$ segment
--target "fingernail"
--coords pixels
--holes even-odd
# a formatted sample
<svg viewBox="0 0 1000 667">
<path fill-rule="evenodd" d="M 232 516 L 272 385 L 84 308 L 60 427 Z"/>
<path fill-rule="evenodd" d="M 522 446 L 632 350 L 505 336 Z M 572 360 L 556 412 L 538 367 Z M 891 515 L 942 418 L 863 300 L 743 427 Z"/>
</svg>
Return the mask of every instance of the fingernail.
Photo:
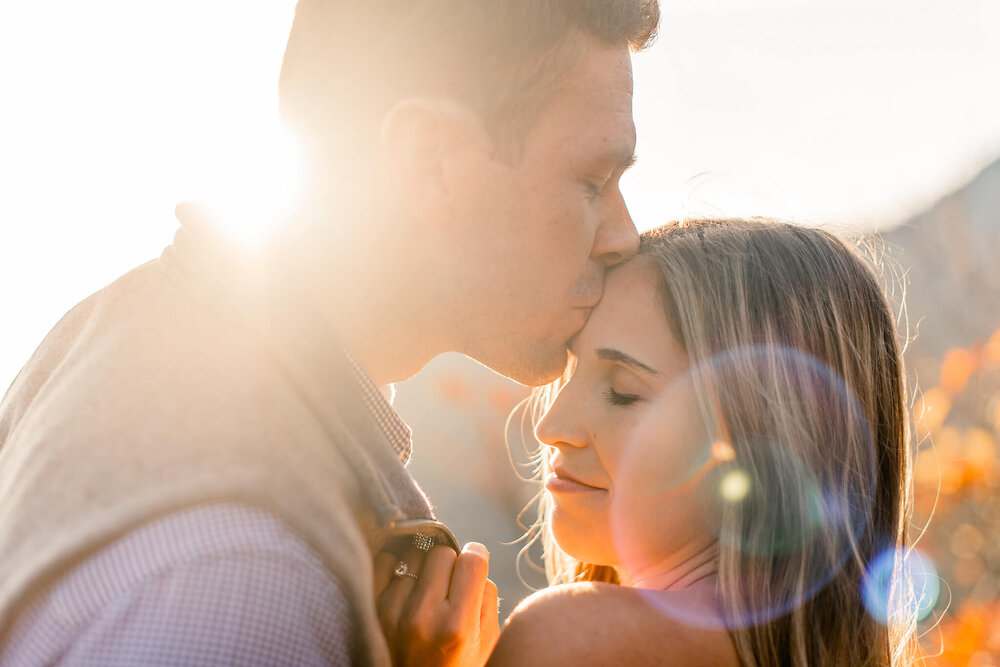
<svg viewBox="0 0 1000 667">
<path fill-rule="evenodd" d="M 472 552 L 477 554 L 488 560 L 490 555 L 488 550 L 485 545 L 477 542 L 469 542 L 464 545 L 463 552 Z"/>
</svg>

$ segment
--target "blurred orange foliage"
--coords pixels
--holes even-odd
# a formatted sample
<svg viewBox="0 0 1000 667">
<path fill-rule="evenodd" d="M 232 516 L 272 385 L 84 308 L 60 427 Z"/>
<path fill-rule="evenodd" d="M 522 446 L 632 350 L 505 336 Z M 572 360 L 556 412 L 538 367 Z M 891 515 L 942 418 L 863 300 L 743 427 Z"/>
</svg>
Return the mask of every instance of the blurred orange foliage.
<svg viewBox="0 0 1000 667">
<path fill-rule="evenodd" d="M 950 395 L 961 392 L 965 387 L 969 379 L 975 371 L 978 364 L 977 356 L 971 350 L 963 349 L 952 349 L 947 352 L 941 365 L 940 378 L 940 387 Z"/>
<path fill-rule="evenodd" d="M 923 644 L 928 666 L 1000 665 L 1000 465 L 998 461 L 998 440 L 1000 436 L 1000 329 L 986 343 L 966 349 L 950 349 L 941 361 L 937 383 L 923 390 L 913 405 L 918 447 L 914 468 L 916 528 L 926 526 L 916 546 L 934 560 L 942 577 L 942 595 L 936 610 L 937 625 L 924 629 Z"/>
<path fill-rule="evenodd" d="M 941 667 L 1000 666 L 1000 606 L 975 603 L 967 603 L 955 614 L 946 618 L 939 627 L 939 633 L 942 644 L 939 655 L 927 658 L 928 663 Z"/>
</svg>

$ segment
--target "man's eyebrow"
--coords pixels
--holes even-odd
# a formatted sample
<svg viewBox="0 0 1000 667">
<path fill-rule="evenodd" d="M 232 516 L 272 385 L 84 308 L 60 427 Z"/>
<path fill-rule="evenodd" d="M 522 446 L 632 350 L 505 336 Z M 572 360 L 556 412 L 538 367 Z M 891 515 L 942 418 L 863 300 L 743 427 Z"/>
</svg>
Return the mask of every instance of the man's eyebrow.
<svg viewBox="0 0 1000 667">
<path fill-rule="evenodd" d="M 644 372 L 651 375 L 657 375 L 659 372 L 619 350 L 608 348 L 601 348 L 596 350 L 597 357 L 604 360 L 621 363 L 627 366 Z"/>
<path fill-rule="evenodd" d="M 616 172 L 623 173 L 636 164 L 637 156 L 634 150 L 620 150 L 616 149 L 607 152 L 597 158 L 596 164 L 612 167 Z"/>
</svg>

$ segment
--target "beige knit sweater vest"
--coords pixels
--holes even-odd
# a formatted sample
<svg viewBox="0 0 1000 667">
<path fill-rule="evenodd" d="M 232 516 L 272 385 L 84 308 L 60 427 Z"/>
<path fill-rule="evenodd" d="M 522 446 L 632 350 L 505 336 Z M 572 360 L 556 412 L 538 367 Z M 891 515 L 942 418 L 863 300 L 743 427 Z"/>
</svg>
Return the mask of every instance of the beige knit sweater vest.
<svg viewBox="0 0 1000 667">
<path fill-rule="evenodd" d="M 0 407 L 0 642 L 19 612 L 82 559 L 150 519 L 197 504 L 225 500 L 257 505 L 279 516 L 317 551 L 339 580 L 356 614 L 356 664 L 388 665 L 389 657 L 375 614 L 371 591 L 371 555 L 398 521 L 433 518 L 428 504 L 361 404 L 343 358 L 326 325 L 309 315 L 309 309 L 253 279 L 234 279 L 220 289 L 182 231 L 161 258 L 136 269 L 75 307 L 50 333 L 11 386 Z"/>
</svg>

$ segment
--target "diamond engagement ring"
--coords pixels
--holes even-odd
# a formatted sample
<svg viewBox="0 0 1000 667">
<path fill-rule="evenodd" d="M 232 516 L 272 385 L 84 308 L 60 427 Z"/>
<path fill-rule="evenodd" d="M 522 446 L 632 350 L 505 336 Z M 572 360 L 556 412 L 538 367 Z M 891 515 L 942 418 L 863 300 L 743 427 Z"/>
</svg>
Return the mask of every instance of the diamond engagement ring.
<svg viewBox="0 0 1000 667">
<path fill-rule="evenodd" d="M 393 572 L 396 577 L 400 578 L 405 576 L 410 577 L 415 580 L 419 579 L 418 578 L 417 574 L 409 571 L 409 568 L 406 562 L 401 560 L 396 565 Z"/>
</svg>

